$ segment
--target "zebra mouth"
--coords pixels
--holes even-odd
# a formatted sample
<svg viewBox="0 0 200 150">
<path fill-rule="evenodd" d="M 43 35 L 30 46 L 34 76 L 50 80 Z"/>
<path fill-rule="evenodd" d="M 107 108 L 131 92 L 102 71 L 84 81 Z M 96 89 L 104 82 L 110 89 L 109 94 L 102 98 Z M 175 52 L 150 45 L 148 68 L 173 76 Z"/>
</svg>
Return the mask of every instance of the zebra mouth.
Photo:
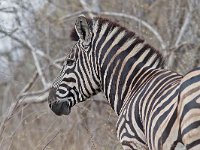
<svg viewBox="0 0 200 150">
<path fill-rule="evenodd" d="M 50 107 L 55 114 L 59 116 L 64 115 L 69 115 L 71 111 L 71 108 L 67 102 L 56 102 L 52 104 L 50 104 Z"/>
</svg>

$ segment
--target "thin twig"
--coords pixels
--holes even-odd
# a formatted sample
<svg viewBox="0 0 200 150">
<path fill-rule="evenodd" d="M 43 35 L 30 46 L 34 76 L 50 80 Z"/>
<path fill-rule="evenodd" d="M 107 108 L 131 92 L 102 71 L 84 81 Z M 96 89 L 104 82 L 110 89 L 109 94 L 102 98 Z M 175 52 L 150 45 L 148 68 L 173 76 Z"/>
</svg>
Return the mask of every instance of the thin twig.
<svg viewBox="0 0 200 150">
<path fill-rule="evenodd" d="M 34 72 L 33 75 L 29 81 L 21 91 L 19 95 L 19 96 L 28 91 L 32 86 L 36 80 L 38 76 L 38 72 Z"/>
<path fill-rule="evenodd" d="M 94 13 L 93 15 L 92 10 L 89 6 L 85 0 L 79 0 L 81 4 L 85 11 L 87 11 L 89 16 L 91 17 L 89 18 L 93 18 L 94 17 Z"/>
<path fill-rule="evenodd" d="M 189 11 L 186 16 L 183 24 L 180 31 L 177 39 L 175 43 L 175 47 L 179 47 L 178 46 L 184 34 L 190 23 L 191 17 L 191 12 Z"/>
<path fill-rule="evenodd" d="M 6 32 L 4 29 L 3 31 L 0 27 L 0 33 L 4 34 L 4 35 L 9 37 L 17 42 L 26 48 L 32 51 L 32 45 L 30 48 L 30 45 L 29 45 L 25 42 L 13 35 L 13 33 L 18 29 L 15 29 L 15 30 L 11 32 Z M 42 51 L 43 50 L 36 49 L 35 52 L 36 54 L 44 58 L 50 62 L 52 66 L 53 65 L 55 67 L 60 69 L 61 67 L 61 66 L 57 64 L 57 60 L 55 60 L 55 61 L 50 58 L 50 56 L 49 56 Z"/>
<path fill-rule="evenodd" d="M 31 50 L 31 49 L 26 43 L 15 36 L 13 35 L 15 31 L 16 33 L 17 29 L 16 29 L 11 32 L 6 32 L 4 29 L 3 31 L 0 27 L 0 33 L 2 33 L 6 36 L 7 36 L 16 41 L 22 45 L 26 48 Z M 42 57 L 50 62 L 52 66 L 53 65 L 55 67 L 60 69 L 61 67 L 60 65 L 56 64 L 56 59 L 55 62 L 49 57 L 51 56 L 49 56 L 42 51 L 43 50 L 36 49 L 35 52 L 36 54 Z M 0 52 L 1 56 L 2 55 L 12 52 L 13 51 L 8 51 L 10 52 Z"/>
<path fill-rule="evenodd" d="M 32 92 L 23 93 L 18 96 L 20 99 L 24 98 L 25 97 L 38 96 L 42 95 L 43 94 L 49 90 L 50 89 L 50 85 L 49 84 L 46 88 L 38 91 Z"/>
<path fill-rule="evenodd" d="M 17 13 L 17 9 L 14 7 L 8 7 L 4 8 L 0 8 L 0 12 L 7 13 L 13 13 L 11 14 L 16 13 Z"/>
<path fill-rule="evenodd" d="M 45 150 L 48 145 L 55 139 L 60 132 L 59 130 L 52 139 L 47 143 L 43 149 L 44 150 Z"/>
<path fill-rule="evenodd" d="M 192 0 L 187 1 L 188 3 L 188 7 L 189 9 L 187 13 L 183 24 L 180 31 L 175 44 L 175 47 L 179 47 L 178 46 L 181 41 L 181 37 L 182 38 L 185 32 L 188 28 L 191 22 L 192 17 L 193 7 L 194 1 Z"/>
<path fill-rule="evenodd" d="M 78 16 L 87 12 L 88 11 L 82 10 L 80 11 L 78 11 L 74 13 L 63 16 L 60 18 L 59 17 L 59 22 L 62 22 L 68 19 L 70 19 Z"/>
<path fill-rule="evenodd" d="M 65 58 L 65 57 L 60 58 L 55 60 L 53 60 L 47 55 L 42 51 L 34 48 L 28 40 L 23 41 L 14 35 L 13 34 L 14 32 L 9 33 L 4 30 L 0 29 L 0 33 L 3 33 L 4 35 L 9 37 L 22 45 L 26 48 L 30 50 L 32 54 L 35 64 L 36 68 L 37 68 L 37 72 L 39 75 L 43 84 L 44 88 L 48 87 L 48 85 L 46 81 L 43 73 L 43 69 L 41 67 L 38 59 L 37 56 L 38 55 L 44 58 L 50 62 L 50 65 L 52 65 L 57 68 L 60 69 L 61 69 L 61 66 L 57 63 L 63 62 Z M 25 87 L 24 91 L 27 88 L 31 88 L 29 87 Z M 31 84 L 34 84 L 30 82 L 30 86 L 32 86 Z M 23 92 L 22 90 L 21 95 Z M 26 85 L 29 86 L 29 84 Z M 33 79 L 34 81 L 34 78 Z"/>
<path fill-rule="evenodd" d="M 26 42 L 28 46 L 31 50 L 31 51 L 35 64 L 36 67 L 39 75 L 43 84 L 44 87 L 46 87 L 46 81 L 41 68 L 39 61 L 37 57 L 35 48 L 34 48 L 30 42 L 31 41 L 26 40 Z"/>
<path fill-rule="evenodd" d="M 57 119 L 53 119 L 55 120 L 50 124 L 48 126 L 46 129 L 46 134 L 43 134 L 40 138 L 38 143 L 37 144 L 36 146 L 35 144 L 35 149 L 37 150 L 39 146 L 43 143 L 44 139 L 47 139 L 49 135 L 51 135 L 53 131 L 54 133 L 54 129 L 52 132 L 51 129 L 55 127 L 55 122 L 56 124 L 58 120 Z"/>
<path fill-rule="evenodd" d="M 5 125 L 8 121 L 12 117 L 14 113 L 19 107 L 24 106 L 28 104 L 35 103 L 41 103 L 46 101 L 48 96 L 48 91 L 50 87 L 47 87 L 46 89 L 36 92 L 22 95 L 20 99 L 19 99 L 15 102 L 12 103 L 9 109 L 7 114 L 4 117 L 1 123 L 0 128 L 0 139 L 2 136 L 3 132 L 5 128 Z"/>
<path fill-rule="evenodd" d="M 50 56 L 46 54 L 42 51 L 37 49 L 36 52 L 36 54 L 40 56 L 50 62 L 50 66 L 51 65 L 57 68 L 61 69 L 61 66 L 57 64 L 57 60 L 52 60 L 52 58 L 50 58 Z"/>
<path fill-rule="evenodd" d="M 28 49 L 31 50 L 31 54 L 32 53 L 36 68 L 37 68 L 38 73 L 40 77 L 44 87 L 46 86 L 46 81 L 44 76 L 41 70 L 41 68 L 37 57 L 35 48 L 31 45 L 30 41 L 27 40 L 23 41 L 12 34 L 9 33 L 5 31 L 0 29 L 0 33 L 2 33 L 7 36 L 16 41 Z"/>
<path fill-rule="evenodd" d="M 17 102 L 12 103 L 9 109 L 7 115 L 6 113 L 6 117 L 5 115 L 1 123 L 0 128 L 0 138 L 3 138 L 2 135 L 5 128 L 5 125 L 7 122 L 11 117 L 18 104 L 18 100 Z"/>
<path fill-rule="evenodd" d="M 59 58 L 54 61 L 54 63 L 57 63 L 55 64 L 59 63 L 63 63 L 66 58 L 66 56 Z"/>
</svg>

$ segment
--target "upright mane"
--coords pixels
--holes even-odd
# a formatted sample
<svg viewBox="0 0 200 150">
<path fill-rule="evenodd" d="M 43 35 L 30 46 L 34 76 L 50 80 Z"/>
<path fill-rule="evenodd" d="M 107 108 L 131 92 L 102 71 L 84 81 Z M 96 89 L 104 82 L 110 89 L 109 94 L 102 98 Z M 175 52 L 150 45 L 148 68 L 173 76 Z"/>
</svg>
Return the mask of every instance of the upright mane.
<svg viewBox="0 0 200 150">
<path fill-rule="evenodd" d="M 145 41 L 145 40 L 136 35 L 136 33 L 117 23 L 110 20 L 110 19 L 100 17 L 96 17 L 92 19 L 88 18 L 86 18 L 89 25 L 92 31 L 92 29 L 94 24 L 98 22 L 98 28 L 97 32 L 101 32 L 99 31 L 101 30 L 103 25 L 108 24 L 107 28 L 108 28 L 110 29 L 106 31 L 110 31 L 117 27 L 121 31 L 125 31 L 126 35 L 125 33 L 124 38 L 125 39 L 135 38 L 136 39 L 136 43 L 144 43 Z M 157 55 L 158 59 L 162 60 L 163 63 L 162 66 L 164 65 L 164 60 L 162 54 L 157 50 L 149 44 L 147 43 L 145 43 L 145 47 L 148 48 L 149 48 L 154 51 Z M 78 41 L 79 39 L 78 35 L 74 27 L 71 31 L 70 37 L 72 41 Z"/>
</svg>

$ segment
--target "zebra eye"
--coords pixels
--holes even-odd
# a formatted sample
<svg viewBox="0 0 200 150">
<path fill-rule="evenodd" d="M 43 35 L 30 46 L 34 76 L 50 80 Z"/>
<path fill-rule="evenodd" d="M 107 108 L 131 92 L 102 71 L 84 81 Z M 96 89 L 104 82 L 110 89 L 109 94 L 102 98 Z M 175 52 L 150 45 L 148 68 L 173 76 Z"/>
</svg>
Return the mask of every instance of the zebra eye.
<svg viewBox="0 0 200 150">
<path fill-rule="evenodd" d="M 66 64 L 70 66 L 73 65 L 73 64 L 75 61 L 71 59 L 67 59 L 66 62 Z"/>
</svg>

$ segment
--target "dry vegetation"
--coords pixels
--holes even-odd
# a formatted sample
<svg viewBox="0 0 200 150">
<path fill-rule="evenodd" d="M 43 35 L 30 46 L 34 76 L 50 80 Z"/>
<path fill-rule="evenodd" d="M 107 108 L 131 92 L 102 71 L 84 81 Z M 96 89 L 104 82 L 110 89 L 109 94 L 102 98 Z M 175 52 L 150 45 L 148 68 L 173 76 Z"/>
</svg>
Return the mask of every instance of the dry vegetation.
<svg viewBox="0 0 200 150">
<path fill-rule="evenodd" d="M 55 1 L 51 0 L 44 1 L 40 0 L 35 1 L 34 3 L 28 0 L 8 0 L 10 3 L 9 7 L 2 4 L 7 0 L 0 0 L 0 13 L 11 15 L 13 19 L 12 26 L 8 28 L 3 19 L 0 19 L 0 40 L 7 42 L 9 46 L 5 49 L 0 49 L 0 60 L 1 60 L 0 73 L 0 150 L 7 150 L 77 150 L 81 149 L 86 150 L 94 149 L 101 150 L 121 150 L 122 148 L 116 137 L 115 126 L 117 117 L 111 109 L 103 96 L 99 95 L 83 103 L 74 106 L 70 115 L 59 117 L 54 115 L 50 110 L 47 103 L 48 90 L 54 78 L 57 74 L 62 64 L 63 60 L 69 49 L 73 44 L 69 38 L 69 34 L 77 16 L 83 13 L 91 17 L 95 15 L 100 15 L 111 19 L 134 31 L 147 40 L 151 45 L 160 50 L 166 60 L 166 67 L 183 74 L 195 67 L 200 66 L 200 5 L 199 0 L 128 0 L 124 1 L 120 0 L 114 0 L 110 1 L 104 0 L 59 0 Z"/>
</svg>

